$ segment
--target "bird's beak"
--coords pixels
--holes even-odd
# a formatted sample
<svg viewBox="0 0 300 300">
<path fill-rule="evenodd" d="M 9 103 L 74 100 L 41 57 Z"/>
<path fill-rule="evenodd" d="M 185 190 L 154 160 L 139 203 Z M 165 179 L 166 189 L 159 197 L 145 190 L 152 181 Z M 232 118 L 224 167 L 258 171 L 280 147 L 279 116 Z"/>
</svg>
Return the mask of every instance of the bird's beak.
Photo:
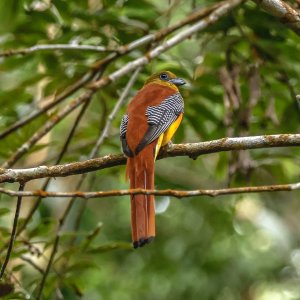
<svg viewBox="0 0 300 300">
<path fill-rule="evenodd" d="M 172 78 L 174 79 L 170 79 L 169 82 L 173 83 L 174 85 L 179 86 L 184 85 L 186 83 L 183 79 L 179 78 Z"/>
</svg>

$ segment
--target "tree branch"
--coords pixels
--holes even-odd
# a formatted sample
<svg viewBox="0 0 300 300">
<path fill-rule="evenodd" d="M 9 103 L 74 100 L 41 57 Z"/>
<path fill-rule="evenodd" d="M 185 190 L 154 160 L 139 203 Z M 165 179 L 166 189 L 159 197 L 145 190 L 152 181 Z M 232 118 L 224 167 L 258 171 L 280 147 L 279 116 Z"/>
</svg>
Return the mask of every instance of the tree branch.
<svg viewBox="0 0 300 300">
<path fill-rule="evenodd" d="M 91 159 L 96 157 L 100 147 L 108 136 L 111 125 L 117 114 L 125 102 L 131 89 L 135 82 L 142 68 L 138 67 L 133 74 L 122 92 L 119 98 L 114 107 L 107 118 L 106 124 L 105 125 L 97 140 L 97 141 L 89 155 L 90 160 Z M 81 219 L 87 203 L 87 199 L 81 204 L 80 208 L 76 215 L 75 222 L 75 231 L 79 229 Z M 76 189 L 80 189 L 86 177 L 83 173 L 80 179 L 77 184 Z M 73 203 L 75 199 L 72 196 L 71 202 Z M 74 238 L 71 243 L 76 240 Z"/>
<path fill-rule="evenodd" d="M 59 94 L 60 95 L 55 96 L 54 100 L 45 105 L 44 105 L 40 108 L 33 110 L 30 114 L 23 117 L 23 118 L 12 124 L 0 133 L 0 139 L 4 138 L 13 132 L 29 123 L 30 122 L 46 112 L 52 108 L 56 106 L 68 97 L 70 96 L 87 83 L 92 78 L 94 73 L 90 72 L 88 72 L 73 84 L 65 88 L 64 91 Z"/>
<path fill-rule="evenodd" d="M 75 109 L 83 103 L 89 100 L 93 95 L 95 91 L 87 91 L 77 98 L 71 102 L 65 107 L 61 110 L 55 115 L 50 118 L 29 140 L 19 147 L 16 151 L 2 166 L 4 168 L 10 167 L 16 163 L 24 154 L 28 152 L 33 145 L 34 145 L 46 134 L 58 123 Z"/>
<path fill-rule="evenodd" d="M 45 271 L 30 258 L 24 255 L 21 255 L 20 258 L 24 261 L 28 263 L 30 265 L 36 270 L 40 273 L 43 274 L 44 272 Z"/>
<path fill-rule="evenodd" d="M 7 57 L 17 55 L 24 55 L 34 53 L 34 52 L 45 51 L 55 50 L 72 51 L 76 50 L 77 51 L 85 51 L 106 52 L 112 52 L 116 51 L 114 49 L 110 49 L 102 46 L 84 45 L 66 44 L 65 44 L 50 44 L 46 45 L 36 45 L 28 48 L 7 50 L 3 52 L 0 53 L 0 57 Z"/>
<path fill-rule="evenodd" d="M 103 87 L 116 80 L 128 73 L 148 63 L 152 59 L 186 39 L 197 32 L 216 22 L 223 16 L 239 4 L 245 0 L 232 0 L 227 2 L 224 2 L 209 15 L 205 18 L 185 30 L 183 30 L 173 37 L 149 52 L 145 55 L 127 64 L 122 68 L 103 78 L 90 84 L 90 91 L 85 92 L 74 101 L 74 105 L 72 103 L 56 115 L 55 118 L 60 120 L 64 118 L 67 114 L 73 110 L 71 106 L 78 105 L 89 97 L 91 97 L 96 90 Z M 15 152 L 2 166 L 4 168 L 10 167 L 20 158 L 45 134 L 54 126 L 59 123 L 52 119 L 46 123 L 43 127 Z"/>
<path fill-rule="evenodd" d="M 179 29 L 187 25 L 195 22 L 202 18 L 203 18 L 210 14 L 214 10 L 225 3 L 230 2 L 232 0 L 227 0 L 222 2 L 217 3 L 209 7 L 201 9 L 188 15 L 186 18 L 168 27 L 149 34 L 138 39 L 128 44 L 122 46 L 118 48 L 115 52 L 111 53 L 106 57 L 102 60 L 95 62 L 93 66 L 94 69 L 99 69 L 105 64 L 112 61 L 121 56 L 125 55 L 134 50 L 142 46 L 144 46 L 150 43 L 156 42 L 160 41 L 170 34 Z"/>
<path fill-rule="evenodd" d="M 168 157 L 185 156 L 195 159 L 200 155 L 225 151 L 255 149 L 268 148 L 283 147 L 300 146 L 300 134 L 279 134 L 277 135 L 271 135 L 244 137 L 224 138 L 207 142 L 180 144 L 175 144 L 167 148 L 163 148 L 158 157 L 160 159 Z M 88 160 L 81 162 L 75 162 L 62 165 L 46 166 L 41 166 L 33 168 L 23 169 L 0 169 L 0 183 L 7 182 L 25 182 L 39 178 L 54 177 L 63 177 L 77 174 L 81 174 L 125 164 L 127 158 L 123 155 L 119 154 L 117 155 L 107 155 L 103 157 Z"/>
<path fill-rule="evenodd" d="M 54 258 L 57 251 L 60 238 L 60 235 L 57 235 L 55 240 L 53 244 L 53 247 L 50 258 L 47 265 L 46 269 L 43 273 L 42 279 L 39 287 L 38 290 L 36 298 L 38 300 L 40 300 L 42 296 L 43 291 L 46 281 L 48 275 L 50 271 L 51 267 L 53 263 Z"/>
<path fill-rule="evenodd" d="M 274 16 L 279 18 L 281 22 L 285 24 L 295 32 L 299 35 L 300 35 L 300 13 L 292 7 L 282 0 L 255 0 L 255 2 L 270 14 Z"/>
<path fill-rule="evenodd" d="M 56 160 L 56 164 L 59 164 L 61 161 L 68 148 L 72 138 L 90 102 L 91 98 L 85 102 L 77 116 L 69 133 L 65 143 Z M 32 217 L 34 213 L 38 208 L 41 202 L 42 198 L 40 197 L 39 196 L 35 203 L 31 208 L 26 217 L 22 223 L 19 227 L 17 232 L 16 235 L 17 236 L 26 228 Z M 46 181 L 44 183 L 41 189 L 46 190 L 51 180 L 51 177 L 48 177 Z"/>
<path fill-rule="evenodd" d="M 105 125 L 100 136 L 99 137 L 89 156 L 90 158 L 94 158 L 97 154 L 101 145 L 102 145 L 104 141 L 108 136 L 108 135 L 112 122 L 115 118 L 118 112 L 121 108 L 123 105 L 130 91 L 130 90 L 134 84 L 141 70 L 141 67 L 138 67 L 134 72 L 123 91 L 120 97 L 116 103 L 113 109 L 107 118 L 106 124 Z"/>
<path fill-rule="evenodd" d="M 6 269 L 7 265 L 9 261 L 13 246 L 15 239 L 17 227 L 22 200 L 22 195 L 18 195 L 17 203 L 16 208 L 13 224 L 13 226 L 10 239 L 6 255 L 3 265 L 1 267 L 0 275 L 0 279 L 2 278 Z M 21 193 L 24 189 L 25 183 L 23 182 L 21 182 L 19 188 L 19 192 Z"/>
<path fill-rule="evenodd" d="M 217 7 L 213 12 L 203 19 L 197 22 L 193 25 L 188 28 L 181 31 L 168 40 L 156 47 L 150 51 L 145 55 L 130 62 L 123 67 L 108 76 L 101 79 L 89 85 L 90 89 L 98 89 L 104 87 L 109 82 L 113 82 L 128 73 L 140 66 L 146 65 L 154 58 L 158 56 L 162 53 L 175 46 L 184 40 L 191 37 L 194 34 L 217 22 L 218 20 L 244 1 L 245 0 L 232 0 L 230 1 L 224 2 Z"/>
<path fill-rule="evenodd" d="M 204 17 L 211 13 L 213 10 L 227 2 L 230 4 L 231 0 L 228 0 L 223 2 L 217 3 L 207 8 L 200 9 L 200 10 L 190 14 L 184 19 L 175 24 L 152 33 L 134 41 L 126 45 L 120 47 L 103 59 L 98 61 L 93 64 L 90 71 L 85 74 L 76 82 L 70 86 L 65 88 L 63 92 L 57 96 L 56 96 L 54 100 L 41 108 L 34 111 L 32 113 L 18 121 L 13 124 L 0 133 L 0 138 L 3 138 L 20 128 L 39 116 L 58 104 L 82 87 L 87 83 L 94 78 L 94 76 L 99 70 L 103 70 L 103 68 L 113 61 L 120 57 L 125 55 L 139 47 L 143 46 L 152 42 L 157 42 L 161 40 L 167 36 L 175 31 Z"/>
<path fill-rule="evenodd" d="M 142 194 L 146 195 L 167 196 L 172 196 L 178 198 L 201 196 L 207 196 L 214 197 L 223 195 L 227 195 L 247 193 L 272 192 L 300 190 L 300 182 L 296 182 L 298 183 L 286 184 L 273 185 L 238 187 L 234 188 L 214 189 L 183 190 L 174 190 L 170 189 L 162 190 L 133 189 L 123 190 L 98 191 L 94 192 L 84 192 L 80 191 L 70 192 L 48 192 L 39 190 L 33 191 L 16 191 L 0 188 L 0 193 L 5 194 L 11 196 L 27 197 L 38 196 L 43 198 L 50 197 L 69 198 L 69 197 L 90 199 L 91 198 L 100 198 L 116 196 L 122 196 Z"/>
</svg>

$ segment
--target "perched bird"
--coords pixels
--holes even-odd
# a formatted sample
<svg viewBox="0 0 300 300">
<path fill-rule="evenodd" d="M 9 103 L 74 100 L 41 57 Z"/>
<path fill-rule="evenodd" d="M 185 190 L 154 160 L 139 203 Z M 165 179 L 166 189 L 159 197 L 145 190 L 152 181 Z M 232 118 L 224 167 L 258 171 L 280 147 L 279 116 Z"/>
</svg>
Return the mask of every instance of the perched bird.
<svg viewBox="0 0 300 300">
<path fill-rule="evenodd" d="M 183 99 L 179 92 L 178 87 L 186 83 L 185 81 L 167 70 L 153 75 L 146 81 L 143 87 L 131 101 L 128 106 L 126 114 L 123 116 L 120 127 L 120 137 L 124 154 L 128 157 L 126 169 L 126 174 L 130 181 L 130 188 L 154 189 L 154 163 L 161 147 L 167 144 L 171 139 L 181 122 L 184 111 L 184 104 Z M 141 247 L 151 242 L 155 236 L 155 200 L 153 195 L 131 195 L 131 219 L 133 248 Z"/>
</svg>

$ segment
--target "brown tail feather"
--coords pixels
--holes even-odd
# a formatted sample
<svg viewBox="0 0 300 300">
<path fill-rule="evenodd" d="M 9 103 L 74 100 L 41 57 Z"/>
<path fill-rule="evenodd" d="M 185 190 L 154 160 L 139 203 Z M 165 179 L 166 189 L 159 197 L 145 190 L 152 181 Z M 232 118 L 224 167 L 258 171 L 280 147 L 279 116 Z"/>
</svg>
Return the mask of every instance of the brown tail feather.
<svg viewBox="0 0 300 300">
<path fill-rule="evenodd" d="M 134 249 L 135 248 L 141 247 L 151 242 L 155 236 L 155 200 L 153 195 L 140 195 L 131 195 L 131 215 L 132 237 Z M 127 163 L 127 175 L 130 180 L 130 189 L 138 188 L 149 189 L 154 189 L 154 164 L 153 149 L 145 149 L 135 157 L 128 158 Z"/>
</svg>

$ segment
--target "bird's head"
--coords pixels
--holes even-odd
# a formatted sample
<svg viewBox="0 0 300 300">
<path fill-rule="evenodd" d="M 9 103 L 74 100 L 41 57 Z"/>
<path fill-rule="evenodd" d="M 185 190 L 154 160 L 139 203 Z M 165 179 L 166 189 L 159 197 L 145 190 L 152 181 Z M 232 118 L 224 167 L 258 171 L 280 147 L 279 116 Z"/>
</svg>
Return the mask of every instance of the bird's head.
<svg viewBox="0 0 300 300">
<path fill-rule="evenodd" d="M 169 71 L 161 71 L 163 72 L 156 73 L 151 76 L 146 80 L 145 85 L 149 84 L 150 83 L 155 83 L 171 87 L 172 88 L 177 90 L 177 87 L 185 84 L 186 83 L 183 79 L 179 78 L 173 73 Z"/>
</svg>

